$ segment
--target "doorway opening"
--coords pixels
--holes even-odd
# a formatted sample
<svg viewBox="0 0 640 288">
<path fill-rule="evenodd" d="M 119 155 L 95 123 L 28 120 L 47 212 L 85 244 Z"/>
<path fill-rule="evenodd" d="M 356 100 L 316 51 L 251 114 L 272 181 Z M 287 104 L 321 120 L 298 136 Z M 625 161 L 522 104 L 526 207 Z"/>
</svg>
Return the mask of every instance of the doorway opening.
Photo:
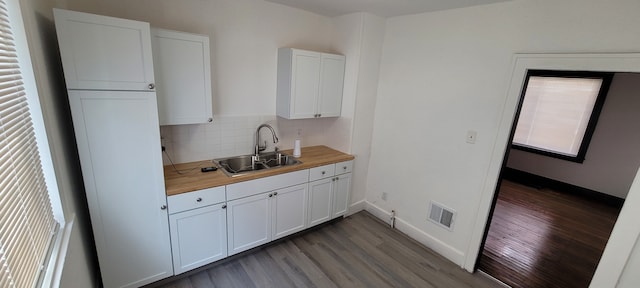
<svg viewBox="0 0 640 288">
<path fill-rule="evenodd" d="M 545 286 L 586 287 L 591 280 L 624 200 L 640 163 L 640 154 L 630 147 L 638 147 L 640 139 L 630 131 L 638 131 L 640 116 L 634 117 L 640 109 L 640 100 L 635 97 L 640 89 L 640 73 L 615 73 L 611 89 L 616 95 L 610 94 L 602 110 L 601 121 L 594 131 L 592 147 L 587 151 L 584 163 L 576 163 L 534 154 L 527 151 L 512 150 L 511 145 L 523 100 L 521 97 L 514 119 L 495 194 L 484 238 L 476 264 L 477 268 L 514 287 L 538 287 Z"/>
</svg>

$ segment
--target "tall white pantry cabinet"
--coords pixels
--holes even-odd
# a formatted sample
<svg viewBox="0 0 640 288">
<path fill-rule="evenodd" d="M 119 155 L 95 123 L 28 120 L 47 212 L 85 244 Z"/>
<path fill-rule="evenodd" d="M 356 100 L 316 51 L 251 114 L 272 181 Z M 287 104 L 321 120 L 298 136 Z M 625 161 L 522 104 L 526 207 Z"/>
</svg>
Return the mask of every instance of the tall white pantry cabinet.
<svg viewBox="0 0 640 288">
<path fill-rule="evenodd" d="M 102 278 L 104 287 L 138 287 L 173 275 L 167 205 L 163 176 L 157 104 L 154 80 L 150 28 L 148 23 L 70 11 L 54 9 L 55 22 L 86 192 Z"/>
</svg>

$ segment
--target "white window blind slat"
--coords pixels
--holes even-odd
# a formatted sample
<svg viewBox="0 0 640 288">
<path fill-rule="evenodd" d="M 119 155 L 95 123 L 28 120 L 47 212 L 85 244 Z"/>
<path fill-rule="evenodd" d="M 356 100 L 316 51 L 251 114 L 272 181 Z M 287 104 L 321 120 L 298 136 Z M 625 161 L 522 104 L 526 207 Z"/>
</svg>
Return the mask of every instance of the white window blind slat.
<svg viewBox="0 0 640 288">
<path fill-rule="evenodd" d="M 529 76 L 525 93 L 513 140 L 514 144 L 524 147 L 570 157 L 577 157 L 580 152 L 588 126 L 602 87 L 604 83 L 604 78 L 586 77 L 538 76 Z"/>
<path fill-rule="evenodd" d="M 37 281 L 43 266 L 48 256 L 48 250 L 57 227 L 53 214 L 43 174 L 34 131 L 24 89 L 5 1 L 0 0 L 0 170 L 0 287 L 33 287 Z"/>
</svg>

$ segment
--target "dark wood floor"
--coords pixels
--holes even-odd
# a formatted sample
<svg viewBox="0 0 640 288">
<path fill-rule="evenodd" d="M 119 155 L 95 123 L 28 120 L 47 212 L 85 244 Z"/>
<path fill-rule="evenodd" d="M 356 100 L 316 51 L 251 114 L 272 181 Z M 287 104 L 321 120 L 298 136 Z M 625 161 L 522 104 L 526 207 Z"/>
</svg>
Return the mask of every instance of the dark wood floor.
<svg viewBox="0 0 640 288">
<path fill-rule="evenodd" d="M 344 219 L 303 234 L 298 235 L 279 242 L 211 265 L 198 271 L 177 276 L 161 283 L 152 284 L 153 287 L 178 288 L 226 287 L 448 287 L 454 288 L 471 287 L 503 287 L 480 274 L 470 274 L 459 267 L 385 224 L 366 212 L 361 212 Z"/>
<path fill-rule="evenodd" d="M 479 269 L 513 287 L 588 287 L 620 210 L 620 209 L 573 195 L 544 189 L 536 189 L 505 180 L 503 180 L 485 246 L 479 264 Z"/>
</svg>

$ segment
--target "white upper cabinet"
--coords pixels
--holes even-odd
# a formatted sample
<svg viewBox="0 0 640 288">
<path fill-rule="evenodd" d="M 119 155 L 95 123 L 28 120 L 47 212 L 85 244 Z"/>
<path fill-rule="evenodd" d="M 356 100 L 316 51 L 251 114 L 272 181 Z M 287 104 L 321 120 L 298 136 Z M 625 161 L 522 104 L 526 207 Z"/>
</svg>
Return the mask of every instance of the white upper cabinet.
<svg viewBox="0 0 640 288">
<path fill-rule="evenodd" d="M 209 40 L 207 36 L 154 28 L 152 28 L 152 42 L 158 101 L 158 105 L 160 125 L 173 125 L 207 123 L 213 121 L 212 105 L 210 59 L 210 49 Z"/>
<path fill-rule="evenodd" d="M 321 56 L 321 72 L 318 102 L 318 111 L 319 117 L 339 117 L 341 113 L 341 107 L 343 95 L 343 90 L 345 67 L 345 57 L 340 55 L 328 54 L 323 53 Z"/>
<path fill-rule="evenodd" d="M 149 23 L 58 9 L 54 9 L 55 21 L 58 40 L 65 77 L 68 89 L 99 90 L 155 91 L 155 86 L 151 45 L 150 28 Z"/>
<path fill-rule="evenodd" d="M 322 53 L 290 48 L 279 48 L 278 53 L 277 111 L 278 116 L 289 119 L 296 119 L 326 117 L 340 117 L 343 92 L 345 57 L 341 55 Z"/>
</svg>

